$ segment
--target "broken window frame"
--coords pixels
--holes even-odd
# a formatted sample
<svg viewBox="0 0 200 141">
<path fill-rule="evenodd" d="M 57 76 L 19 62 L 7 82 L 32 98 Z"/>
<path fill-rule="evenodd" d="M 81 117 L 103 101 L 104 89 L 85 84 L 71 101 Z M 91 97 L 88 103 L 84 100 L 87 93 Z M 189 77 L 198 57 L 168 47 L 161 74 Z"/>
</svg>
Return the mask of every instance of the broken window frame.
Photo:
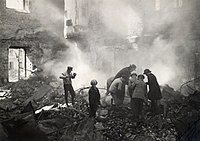
<svg viewBox="0 0 200 141">
<path fill-rule="evenodd" d="M 155 9 L 156 11 L 160 11 L 161 9 L 161 0 L 156 0 L 154 1 L 155 3 Z"/>
<path fill-rule="evenodd" d="M 183 6 L 183 0 L 174 0 L 174 7 L 177 8 L 182 8 Z"/>
<path fill-rule="evenodd" d="M 6 0 L 6 8 L 13 9 L 17 10 L 15 11 L 26 13 L 30 13 L 30 0 Z M 12 2 L 15 1 L 14 3 L 16 3 L 12 5 L 12 4 L 9 3 Z"/>
</svg>

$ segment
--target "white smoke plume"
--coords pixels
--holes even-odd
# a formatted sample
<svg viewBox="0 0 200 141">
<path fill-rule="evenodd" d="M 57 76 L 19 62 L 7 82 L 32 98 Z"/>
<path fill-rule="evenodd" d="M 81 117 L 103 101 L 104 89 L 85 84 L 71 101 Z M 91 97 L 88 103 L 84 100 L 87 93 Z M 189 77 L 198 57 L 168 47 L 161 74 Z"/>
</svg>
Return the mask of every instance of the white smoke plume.
<svg viewBox="0 0 200 141">
<path fill-rule="evenodd" d="M 105 86 L 104 82 L 106 77 L 103 73 L 103 72 L 95 70 L 91 65 L 89 59 L 90 59 L 89 56 L 88 57 L 86 53 L 84 53 L 78 48 L 76 43 L 71 43 L 70 48 L 60 53 L 61 56 L 63 56 L 59 59 L 52 60 L 45 63 L 44 68 L 46 72 L 47 73 L 56 76 L 56 78 L 60 78 L 58 77 L 62 75 L 60 74 L 64 72 L 67 70 L 67 66 L 72 66 L 73 68 L 73 72 L 77 73 L 77 75 L 75 79 L 73 81 L 74 88 L 77 89 L 81 87 L 89 86 L 92 79 L 97 79 L 98 81 L 98 85 L 99 87 L 103 87 Z"/>
<path fill-rule="evenodd" d="M 98 39 L 101 43 L 91 40 L 88 46 L 91 52 L 85 52 L 78 48 L 76 44 L 71 44 L 66 40 L 66 44 L 69 48 L 59 54 L 59 59 L 55 59 L 47 62 L 44 66 L 46 72 L 54 75 L 58 78 L 61 73 L 67 69 L 65 68 L 69 65 L 74 67 L 74 72 L 77 72 L 77 78 L 73 81 L 76 88 L 80 87 L 84 85 L 89 85 L 90 79 L 97 79 L 102 87 L 104 86 L 108 77 L 113 75 L 120 69 L 134 63 L 137 65 L 137 73 L 143 73 L 144 68 L 149 68 L 157 77 L 160 84 L 170 84 L 175 87 L 180 85 L 181 79 L 184 74 L 183 67 L 181 64 L 182 60 L 178 59 L 181 55 L 189 53 L 188 45 L 192 45 L 188 42 L 187 33 L 190 32 L 191 23 L 187 15 L 181 14 L 173 14 L 171 11 L 167 14 L 161 12 L 162 18 L 160 19 L 149 17 L 147 26 L 151 33 L 155 33 L 156 37 L 155 36 L 152 42 L 145 46 L 134 44 L 132 48 L 121 50 L 116 49 L 114 45 L 109 49 L 105 48 L 104 41 L 106 37 L 102 37 L 105 35 L 98 34 Z M 118 36 L 123 39 L 128 41 L 127 39 L 128 35 L 135 36 L 142 36 L 144 31 L 144 21 L 139 9 L 136 5 L 132 6 L 130 0 L 99 0 L 97 3 L 93 2 L 92 8 L 97 10 L 99 18 L 99 23 L 103 24 L 102 32 L 110 32 L 114 33 L 113 36 Z M 51 21 L 53 18 L 54 23 L 64 17 L 53 4 L 48 4 L 51 10 L 55 11 L 55 15 L 45 16 L 46 15 L 41 13 L 45 12 L 41 10 L 40 21 L 47 26 L 51 25 Z M 177 52 L 177 48 L 181 46 L 182 53 Z M 94 66 L 98 66 L 98 62 L 102 62 L 100 67 L 98 69 Z M 90 37 L 97 36 L 89 31 Z M 45 10 L 46 4 L 43 4 L 44 8 Z M 181 23 L 177 22 L 179 20 L 183 21 Z M 116 44 L 114 40 L 112 44 Z M 50 27 L 51 30 L 55 28 Z"/>
<path fill-rule="evenodd" d="M 100 10 L 101 14 L 102 21 L 107 28 L 115 33 L 120 35 L 125 38 L 127 38 L 128 35 L 139 35 L 142 33 L 143 27 L 142 20 L 139 14 L 133 9 L 130 4 L 121 0 L 102 0 L 100 7 L 101 11 Z"/>
</svg>

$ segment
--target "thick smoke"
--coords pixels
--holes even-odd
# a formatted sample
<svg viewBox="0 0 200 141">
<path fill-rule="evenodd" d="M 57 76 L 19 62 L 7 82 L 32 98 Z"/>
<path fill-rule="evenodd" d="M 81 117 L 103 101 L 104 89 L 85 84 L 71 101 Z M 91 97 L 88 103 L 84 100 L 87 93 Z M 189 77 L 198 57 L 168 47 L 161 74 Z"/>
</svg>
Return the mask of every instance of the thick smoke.
<svg viewBox="0 0 200 141">
<path fill-rule="evenodd" d="M 73 72 L 77 73 L 76 79 L 73 80 L 74 83 L 73 84 L 76 89 L 81 87 L 88 86 L 90 85 L 90 81 L 93 79 L 97 79 L 99 83 L 97 84 L 100 86 L 104 86 L 105 76 L 101 71 L 94 70 L 90 63 L 90 58 L 88 54 L 82 52 L 78 47 L 76 43 L 71 43 L 69 48 L 64 51 L 60 52 L 60 54 L 61 58 L 52 60 L 45 63 L 44 67 L 46 72 L 52 75 L 56 76 L 56 78 L 59 78 L 60 75 L 67 70 L 67 66 L 72 66 L 74 71 Z"/>
<path fill-rule="evenodd" d="M 120 35 L 125 38 L 127 38 L 128 35 L 141 35 L 143 27 L 142 20 L 139 14 L 131 7 L 130 3 L 125 2 L 121 0 L 102 0 L 100 7 L 100 9 L 102 21 L 106 27 L 108 29 L 119 35 Z"/>
<path fill-rule="evenodd" d="M 160 85 L 169 84 L 177 88 L 184 80 L 187 72 L 186 63 L 183 59 L 190 53 L 193 46 L 190 40 L 189 34 L 191 33 L 191 29 L 193 20 L 187 12 L 181 11 L 182 10 L 174 7 L 174 3 L 170 1 L 165 3 L 167 5 L 164 7 L 162 6 L 160 10 L 156 13 L 154 9 L 152 11 L 148 11 L 144 4 L 144 10 L 145 16 L 145 20 L 142 19 L 142 15 L 137 10 L 136 6 L 130 6 L 130 1 L 114 0 L 104 1 L 103 0 L 101 9 L 102 21 L 106 27 L 108 29 L 117 34 L 122 36 L 122 38 L 128 35 L 137 36 L 145 37 L 146 35 L 141 35 L 143 31 L 153 37 L 152 41 L 145 44 L 136 45 L 137 47 L 133 47 L 133 50 L 127 50 L 126 59 L 121 59 L 124 54 L 122 52 L 124 51 L 119 51 L 118 56 L 121 60 L 114 66 L 118 69 L 134 62 L 137 66 L 137 72 L 142 73 L 145 68 L 150 68 L 157 77 Z M 190 5 L 184 5 L 182 9 L 192 10 L 192 4 Z M 137 6 L 140 7 L 140 5 Z"/>
<path fill-rule="evenodd" d="M 74 67 L 74 71 L 78 74 L 74 84 L 76 88 L 86 85 L 89 85 L 90 80 L 95 78 L 99 81 L 101 86 L 104 86 L 106 82 L 106 78 L 115 74 L 117 70 L 118 70 L 133 63 L 137 65 L 137 73 L 143 73 L 144 68 L 149 68 L 157 77 L 160 84 L 170 84 L 177 87 L 183 80 L 181 79 L 184 74 L 181 56 L 189 53 L 188 46 L 191 45 L 187 38 L 188 32 L 190 32 L 191 26 L 191 21 L 185 13 L 179 14 L 171 12 L 160 12 L 161 18 L 152 18 L 153 13 L 148 13 L 146 19 L 150 21 L 144 21 L 143 16 L 141 13 L 140 4 L 135 5 L 129 0 L 98 0 L 90 5 L 95 12 L 97 13 L 99 18 L 97 23 L 99 26 L 99 23 L 103 25 L 100 29 L 99 33 L 91 31 L 88 39 L 90 44 L 88 46 L 91 52 L 85 52 L 78 48 L 77 43 L 70 43 L 65 39 L 65 43 L 69 48 L 59 53 L 59 58 L 47 62 L 44 66 L 46 72 L 54 75 L 58 78 L 61 73 L 65 71 L 67 66 L 70 65 Z M 38 11 L 39 19 L 43 25 L 44 25 L 53 32 L 57 32 L 55 26 L 51 26 L 52 23 L 60 22 L 63 16 L 59 9 L 52 4 L 46 1 L 41 2 L 39 0 L 35 5 L 41 7 Z M 113 40 L 113 45 L 107 46 L 104 41 L 109 36 L 118 37 L 126 42 L 126 44 L 132 44 L 132 47 L 126 47 L 126 49 L 119 49 L 116 44 L 117 40 Z M 130 43 L 129 36 L 134 37 L 145 37 L 143 31 L 148 29 L 149 35 L 150 33 L 154 37 L 151 42 L 145 44 L 142 40 L 137 43 Z M 48 10 L 54 11 L 55 15 L 48 15 Z M 108 33 L 113 33 L 106 36 L 101 32 Z M 98 42 L 92 38 L 90 37 L 97 37 Z M 179 48 L 184 51 L 179 54 Z M 166 6 L 164 11 L 169 10 Z M 64 39 L 61 35 L 60 38 Z M 88 14 L 92 15 L 93 13 Z M 144 29 L 145 26 L 147 29 Z"/>
<path fill-rule="evenodd" d="M 33 12 L 31 13 L 35 19 L 36 18 L 42 25 L 43 29 L 50 31 L 52 35 L 54 34 L 60 37 L 60 38 L 64 38 L 61 36 L 63 32 L 60 31 L 63 31 L 64 21 L 64 16 L 63 9 L 61 9 L 60 5 L 62 5 L 62 0 L 55 1 L 51 0 L 33 0 L 35 1 L 31 1 L 31 8 Z M 63 22 L 63 26 L 59 26 L 62 25 Z"/>
</svg>

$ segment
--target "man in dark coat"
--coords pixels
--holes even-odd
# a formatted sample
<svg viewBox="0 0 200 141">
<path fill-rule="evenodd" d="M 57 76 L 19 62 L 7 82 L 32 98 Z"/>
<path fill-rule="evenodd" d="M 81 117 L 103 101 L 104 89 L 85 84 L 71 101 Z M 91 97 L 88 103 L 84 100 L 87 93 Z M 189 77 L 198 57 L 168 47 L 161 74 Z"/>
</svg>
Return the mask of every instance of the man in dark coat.
<svg viewBox="0 0 200 141">
<path fill-rule="evenodd" d="M 120 78 L 123 76 L 126 77 L 125 84 L 128 85 L 129 78 L 131 74 L 131 72 L 135 70 L 136 68 L 137 67 L 133 64 L 128 67 L 126 67 L 120 70 L 114 77 L 109 77 L 111 78 L 107 79 L 107 93 L 108 95 L 108 91 L 112 83 L 115 79 Z"/>
<path fill-rule="evenodd" d="M 131 74 L 131 72 L 135 70 L 136 68 L 137 67 L 133 64 L 128 67 L 126 67 L 120 70 L 115 76 L 113 81 L 117 78 L 119 78 L 123 76 L 124 76 L 128 79 L 125 81 L 128 86 L 128 84 L 129 78 Z"/>
<path fill-rule="evenodd" d="M 144 72 L 144 73 L 147 77 L 148 78 L 148 82 L 145 84 L 149 85 L 149 92 L 147 93 L 147 97 L 151 102 L 151 110 L 152 114 L 157 115 L 155 114 L 159 114 L 159 109 L 158 102 L 162 97 L 160 87 L 154 74 L 153 75 L 149 69 L 145 69 Z"/>
</svg>

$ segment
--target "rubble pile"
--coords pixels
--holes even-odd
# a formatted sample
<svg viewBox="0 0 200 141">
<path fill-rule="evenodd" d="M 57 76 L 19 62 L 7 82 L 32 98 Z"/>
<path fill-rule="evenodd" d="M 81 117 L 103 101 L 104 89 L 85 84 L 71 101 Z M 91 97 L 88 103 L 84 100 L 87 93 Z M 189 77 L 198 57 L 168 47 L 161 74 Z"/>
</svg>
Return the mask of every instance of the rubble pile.
<svg viewBox="0 0 200 141">
<path fill-rule="evenodd" d="M 199 92 L 195 91 L 194 95 L 188 96 L 188 97 L 180 95 L 180 93 L 167 86 L 162 87 L 163 98 L 161 101 L 161 114 L 156 116 L 152 116 L 149 111 L 149 103 L 144 104 L 144 115 L 142 119 L 138 121 L 133 118 L 132 110 L 127 106 L 112 106 L 107 105 L 99 108 L 97 118 L 88 118 L 88 108 L 87 95 L 85 91 L 78 91 L 76 95 L 75 104 L 73 107 L 67 107 L 60 103 L 64 103 L 64 97 L 62 94 L 62 87 L 53 82 L 53 78 L 34 77 L 27 80 L 23 80 L 6 87 L 10 89 L 10 96 L 12 97 L 1 100 L 0 109 L 0 122 L 3 124 L 0 127 L 0 134 L 10 137 L 11 141 L 16 137 L 25 140 L 31 137 L 36 140 L 47 141 L 47 140 L 54 141 L 107 141 L 115 141 L 119 140 L 130 141 L 172 141 L 179 140 L 184 141 L 188 139 L 188 134 L 191 139 L 191 135 L 198 134 L 194 129 L 194 123 L 200 125 L 199 121 L 200 117 L 199 110 L 200 103 Z M 15 105 L 15 108 L 11 107 L 2 107 L 6 105 Z M 42 109 L 46 106 L 46 110 Z M 24 135 L 30 135 L 28 137 Z"/>
<path fill-rule="evenodd" d="M 39 125 L 40 129 L 42 129 L 48 136 L 49 140 L 54 141 L 61 139 L 61 138 L 65 132 L 67 130 L 78 127 L 85 119 L 85 114 L 76 110 L 77 109 L 63 108 L 58 108 L 60 109 L 56 111 L 54 110 L 48 111 L 44 111 L 38 115 Z M 76 129 L 73 129 L 74 133 L 76 133 Z M 72 135 L 73 134 L 69 135 L 68 136 L 68 137 Z"/>
<path fill-rule="evenodd" d="M 101 120 L 98 122 L 102 123 L 101 132 L 103 135 L 103 140 L 132 140 L 137 141 L 141 140 L 164 141 L 173 141 L 178 140 L 185 141 L 194 138 L 199 135 L 198 134 L 199 129 L 195 126 L 200 125 L 200 113 L 199 109 L 200 103 L 199 93 L 195 92 L 194 94 L 187 97 L 182 95 L 178 91 L 174 91 L 171 87 L 165 86 L 162 90 L 163 98 L 161 102 L 161 115 L 155 116 L 151 116 L 148 112 L 148 107 L 149 106 L 145 105 L 145 113 L 144 117 L 141 121 L 137 122 L 132 118 L 131 108 L 125 107 L 105 107 L 108 111 L 108 115 L 107 115 L 106 119 Z M 166 107 L 165 112 L 163 107 Z"/>
<path fill-rule="evenodd" d="M 195 93 L 191 95 L 186 97 L 182 97 L 181 99 L 177 99 L 173 101 L 168 101 L 168 119 L 170 119 L 174 126 L 178 134 L 177 136 L 180 140 L 186 141 L 190 139 L 183 139 L 184 137 L 189 131 L 191 136 L 190 138 L 191 139 L 195 137 L 192 135 L 196 134 L 196 130 L 200 130 L 198 126 L 197 128 L 195 124 L 199 122 L 200 116 L 200 112 L 199 108 L 195 108 L 198 107 L 200 104 L 200 99 L 198 95 L 195 96 Z M 190 133 L 190 130 L 194 128 L 195 125 L 195 130 L 191 131 Z M 198 136 L 198 133 L 197 134 Z"/>
<path fill-rule="evenodd" d="M 176 140 L 176 132 L 174 128 L 174 125 L 170 123 L 171 122 L 167 120 L 158 116 L 153 117 L 151 116 L 145 116 L 143 120 L 139 122 L 136 122 L 132 116 L 131 111 L 131 109 L 126 107 L 111 107 L 108 109 L 109 113 L 108 116 L 106 120 L 102 121 L 103 125 L 104 128 L 101 130 L 105 140 L 109 141 L 113 140 L 125 140 L 129 141 L 134 140 L 139 140 L 146 139 L 154 141 L 158 140 L 167 141 L 171 141 Z"/>
<path fill-rule="evenodd" d="M 2 89 L 9 89 L 10 91 L 10 98 L 8 99 L 2 100 L 4 101 L 0 104 L 0 108 L 1 107 L 5 109 L 8 108 L 11 110 L 17 108 L 23 107 L 28 104 L 28 102 L 32 101 L 34 106 L 34 107 L 38 108 L 48 105 L 56 103 L 60 103 L 64 102 L 64 99 L 62 95 L 63 94 L 62 89 L 58 83 L 57 86 L 54 86 L 53 82 L 57 83 L 53 77 L 39 77 L 35 76 L 37 77 L 32 77 L 26 80 L 21 80 L 17 82 L 10 84 L 9 84 L 5 87 Z"/>
</svg>

